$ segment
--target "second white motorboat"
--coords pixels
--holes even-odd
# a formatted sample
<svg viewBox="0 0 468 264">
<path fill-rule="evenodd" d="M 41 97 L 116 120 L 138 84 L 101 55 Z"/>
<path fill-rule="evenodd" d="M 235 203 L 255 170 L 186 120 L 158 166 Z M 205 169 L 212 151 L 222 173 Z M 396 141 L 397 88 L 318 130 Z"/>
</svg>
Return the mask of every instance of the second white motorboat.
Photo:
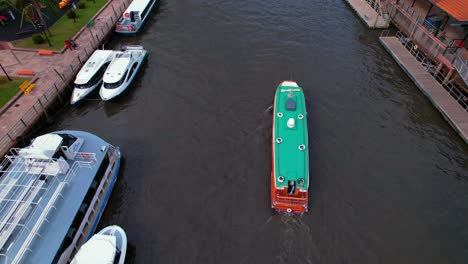
<svg viewBox="0 0 468 264">
<path fill-rule="evenodd" d="M 114 224 L 113 226 L 109 226 L 103 229 L 98 233 L 92 236 L 80 249 L 73 259 L 71 264 L 109 264 L 107 263 L 123 264 L 125 260 L 127 245 L 127 238 L 124 230 L 120 227 Z"/>
<path fill-rule="evenodd" d="M 133 80 L 144 61 L 147 55 L 147 51 L 141 46 L 134 45 L 125 47 L 120 51 L 115 51 L 112 61 L 106 71 L 103 78 L 103 84 L 100 90 L 100 97 L 105 101 L 112 99 L 119 95 L 126 90 Z"/>
<path fill-rule="evenodd" d="M 97 87 L 102 83 L 103 76 L 112 59 L 112 55 L 114 51 L 110 50 L 96 50 L 87 61 L 78 73 L 74 82 L 75 83 L 75 87 L 72 94 L 71 100 L 71 104 L 74 104 L 81 100 L 93 91 Z"/>
</svg>

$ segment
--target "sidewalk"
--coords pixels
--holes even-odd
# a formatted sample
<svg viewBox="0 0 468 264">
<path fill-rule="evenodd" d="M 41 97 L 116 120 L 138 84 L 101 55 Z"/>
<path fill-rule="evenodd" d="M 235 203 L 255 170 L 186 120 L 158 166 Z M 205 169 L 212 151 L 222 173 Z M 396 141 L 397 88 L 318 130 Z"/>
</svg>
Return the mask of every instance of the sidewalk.
<svg viewBox="0 0 468 264">
<path fill-rule="evenodd" d="M 110 0 L 93 18 L 94 22 L 94 26 L 89 28 L 84 27 L 75 35 L 74 39 L 78 46 L 77 50 L 63 50 L 63 46 L 61 51 L 56 51 L 52 56 L 44 55 L 38 55 L 37 50 L 19 49 L 6 49 L 0 50 L 0 62 L 10 76 L 17 76 L 17 70 L 32 70 L 37 78 L 36 87 L 28 94 L 23 94 L 0 115 L 0 141 L 5 142 L 4 137 L 6 136 L 12 141 L 23 132 L 17 132 L 16 135 L 6 134 L 20 122 L 25 123 L 21 118 L 32 109 L 38 112 L 33 106 L 38 103 L 43 104 L 39 100 L 48 92 L 54 90 L 55 94 L 59 94 L 65 89 L 66 85 L 61 78 L 65 77 L 66 80 L 72 80 L 81 67 L 80 67 L 107 36 L 113 32 L 115 23 L 119 17 L 130 3 L 130 0 Z M 59 76 L 54 70 L 55 69 L 64 76 Z M 4 146 L 0 144 L 0 152 L 2 152 Z M 46 96 L 47 104 L 50 100 Z M 6 46 L 4 42 L 2 46 Z M 28 130 L 26 126 L 24 130 Z M 29 126 L 33 124 L 26 124 Z"/>
<path fill-rule="evenodd" d="M 387 50 L 400 66 L 414 82 L 421 91 L 432 103 L 466 143 L 468 144 L 468 117 L 467 113 L 457 102 L 434 78 L 401 43 L 396 37 L 380 37 L 379 39 L 383 46 Z"/>
</svg>

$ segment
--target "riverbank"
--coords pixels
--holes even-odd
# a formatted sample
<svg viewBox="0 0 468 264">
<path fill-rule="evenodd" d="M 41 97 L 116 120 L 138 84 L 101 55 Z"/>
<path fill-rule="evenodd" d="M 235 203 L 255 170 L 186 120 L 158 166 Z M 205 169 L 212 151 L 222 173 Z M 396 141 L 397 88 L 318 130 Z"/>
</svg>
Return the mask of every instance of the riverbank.
<svg viewBox="0 0 468 264">
<path fill-rule="evenodd" d="M 468 144 L 468 115 L 467 111 L 463 109 L 445 89 L 442 85 L 437 82 L 434 78 L 401 43 L 396 37 L 380 37 L 379 39 L 381 43 L 399 65 L 416 85 L 419 89 L 431 102 L 466 143 Z"/>
<path fill-rule="evenodd" d="M 22 70 L 31 71 L 31 77 L 36 78 L 35 87 L 29 94 L 19 94 L 14 104 L 0 114 L 0 153 L 5 153 L 11 146 L 15 145 L 18 138 L 20 138 L 42 119 L 50 116 L 49 108 L 54 105 L 68 103 L 69 98 L 64 96 L 72 90 L 69 85 L 83 64 L 89 57 L 113 32 L 115 23 L 129 4 L 131 0 L 114 0 L 108 2 L 92 19 L 92 26 L 84 26 L 73 38 L 78 45 L 77 50 L 67 50 L 63 48 L 50 55 L 40 55 L 36 49 L 20 49 L 14 48 L 8 43 L 3 43 L 4 49 L 0 50 L 0 62 L 10 76 L 22 76 L 17 73 Z"/>
</svg>

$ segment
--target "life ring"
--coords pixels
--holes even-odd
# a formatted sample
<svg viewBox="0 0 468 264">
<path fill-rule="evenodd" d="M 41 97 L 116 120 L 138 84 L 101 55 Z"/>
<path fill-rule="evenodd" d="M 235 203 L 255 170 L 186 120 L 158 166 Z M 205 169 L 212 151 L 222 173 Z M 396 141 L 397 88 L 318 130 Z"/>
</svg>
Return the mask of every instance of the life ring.
<svg viewBox="0 0 468 264">
<path fill-rule="evenodd" d="M 128 13 L 124 13 L 124 16 L 127 18 L 131 17 L 129 16 L 131 15 L 127 12 Z"/>
<path fill-rule="evenodd" d="M 276 142 L 279 144 L 282 143 L 283 139 L 281 137 L 277 137 L 279 138 L 276 138 Z"/>
<path fill-rule="evenodd" d="M 287 207 L 286 212 L 291 213 L 292 211 L 292 209 L 291 208 L 288 208 Z"/>
<path fill-rule="evenodd" d="M 298 146 L 298 149 L 302 151 L 305 150 L 306 146 L 305 148 L 305 145 L 302 144 Z"/>
<path fill-rule="evenodd" d="M 283 181 L 284 183 L 284 177 L 283 176 L 279 176 L 278 178 L 278 182 L 282 183 Z"/>
<path fill-rule="evenodd" d="M 298 119 L 302 120 L 304 117 L 304 115 L 300 114 L 298 115 Z"/>
<path fill-rule="evenodd" d="M 279 112 L 278 111 L 277 115 L 279 118 L 283 117 L 283 113 Z"/>
</svg>

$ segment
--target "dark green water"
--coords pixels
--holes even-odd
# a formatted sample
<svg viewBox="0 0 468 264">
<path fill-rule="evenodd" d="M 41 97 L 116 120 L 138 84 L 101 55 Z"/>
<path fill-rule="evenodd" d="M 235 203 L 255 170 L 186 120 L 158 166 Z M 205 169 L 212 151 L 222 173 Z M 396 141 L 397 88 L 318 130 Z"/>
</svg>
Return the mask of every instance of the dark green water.
<svg viewBox="0 0 468 264">
<path fill-rule="evenodd" d="M 128 263 L 455 263 L 465 264 L 468 260 L 468 148 L 437 111 L 400 69 L 378 42 L 380 32 L 366 29 L 344 1 L 264 0 L 209 1 L 205 0 L 165 0 L 147 23 L 143 32 L 135 37 L 112 37 L 109 47 L 114 49 L 123 44 L 142 44 L 150 53 L 148 61 L 129 91 L 116 101 L 106 103 L 93 99 L 77 107 L 65 107 L 49 130 L 66 129 L 87 130 L 120 147 L 125 159 L 121 173 L 99 227 L 117 223 L 126 230 L 129 242 Z M 308 102 L 308 114 L 311 187 L 310 212 L 300 217 L 278 215 L 269 208 L 270 145 L 271 115 L 267 108 L 272 104 L 277 83 L 292 78 L 304 88 Z"/>
</svg>

